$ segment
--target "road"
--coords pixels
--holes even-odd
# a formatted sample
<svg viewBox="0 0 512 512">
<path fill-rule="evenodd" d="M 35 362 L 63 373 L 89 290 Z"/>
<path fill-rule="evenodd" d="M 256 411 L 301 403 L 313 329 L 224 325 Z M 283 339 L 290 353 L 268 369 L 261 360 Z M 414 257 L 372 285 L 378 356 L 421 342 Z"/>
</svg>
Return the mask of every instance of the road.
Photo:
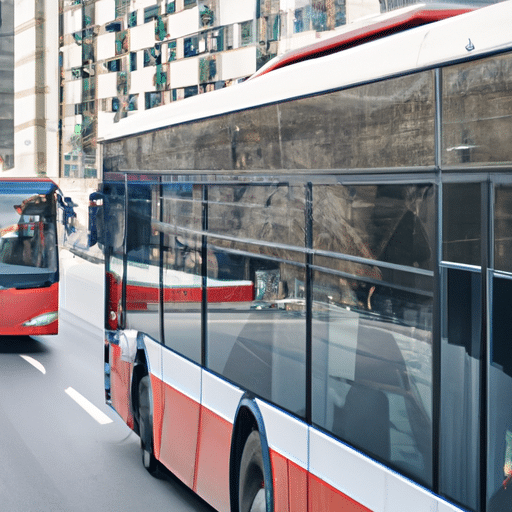
<svg viewBox="0 0 512 512">
<path fill-rule="evenodd" d="M 141 465 L 139 439 L 104 403 L 103 380 L 103 342 L 101 330 L 66 311 L 61 311 L 60 335 L 35 338 L 0 338 L 0 510 L 8 512 L 98 512 L 151 510 L 180 512 L 184 511 L 209 512 L 213 510 L 179 482 L 170 474 L 165 474 L 160 480 L 150 476 Z"/>
</svg>

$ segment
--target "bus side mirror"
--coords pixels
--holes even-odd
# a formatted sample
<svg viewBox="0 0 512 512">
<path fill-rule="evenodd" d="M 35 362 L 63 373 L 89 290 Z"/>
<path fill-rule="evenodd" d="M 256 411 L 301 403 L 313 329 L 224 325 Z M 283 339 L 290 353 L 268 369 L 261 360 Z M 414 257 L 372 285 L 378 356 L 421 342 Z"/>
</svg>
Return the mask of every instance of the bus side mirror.
<svg viewBox="0 0 512 512">
<path fill-rule="evenodd" d="M 92 192 L 89 197 L 88 218 L 88 246 L 91 247 L 98 243 L 103 243 L 103 209 L 104 195 L 98 192 Z"/>
</svg>

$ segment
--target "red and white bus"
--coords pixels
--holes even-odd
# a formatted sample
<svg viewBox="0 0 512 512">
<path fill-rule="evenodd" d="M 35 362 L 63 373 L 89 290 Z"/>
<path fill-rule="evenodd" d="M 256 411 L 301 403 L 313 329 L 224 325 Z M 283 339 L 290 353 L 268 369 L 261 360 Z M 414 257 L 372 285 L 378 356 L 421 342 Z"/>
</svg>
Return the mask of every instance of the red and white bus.
<svg viewBox="0 0 512 512">
<path fill-rule="evenodd" d="M 341 52 L 317 46 L 239 85 L 167 105 L 123 120 L 102 142 L 103 181 L 96 205 L 102 204 L 98 237 L 105 249 L 106 317 L 106 400 L 140 437 L 143 463 L 151 473 L 163 465 L 219 511 L 497 512 L 512 509 L 512 359 L 511 355 L 512 233 L 512 5 L 510 1 L 471 12 L 432 21 L 434 7 L 414 6 L 396 15 L 411 20 L 424 16 L 431 24 L 405 23 L 403 31 L 368 27 L 371 37 L 339 38 Z"/>
<path fill-rule="evenodd" d="M 58 330 L 59 271 L 58 262 L 57 229 L 57 206 L 66 210 L 62 217 L 68 230 L 71 227 L 68 222 L 74 214 L 70 198 L 63 198 L 56 184 L 49 179 L 0 179 L 0 335 L 34 335 L 57 334 Z"/>
</svg>

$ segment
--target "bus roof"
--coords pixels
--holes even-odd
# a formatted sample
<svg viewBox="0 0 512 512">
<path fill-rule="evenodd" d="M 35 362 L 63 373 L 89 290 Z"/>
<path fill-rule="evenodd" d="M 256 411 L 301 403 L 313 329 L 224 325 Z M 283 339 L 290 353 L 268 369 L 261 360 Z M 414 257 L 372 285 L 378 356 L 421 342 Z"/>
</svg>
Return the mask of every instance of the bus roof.
<svg viewBox="0 0 512 512">
<path fill-rule="evenodd" d="M 110 133 L 99 133 L 99 142 L 111 141 L 171 126 L 307 96 L 350 87 L 441 65 L 480 57 L 495 51 L 512 50 L 512 36 L 509 29 L 512 24 L 512 0 L 507 1 L 400 32 L 332 53 L 287 65 L 234 86 L 203 94 L 128 116 L 112 127 Z M 415 8 L 408 12 L 421 13 Z M 383 33 L 385 28 L 378 29 Z"/>
<path fill-rule="evenodd" d="M 333 53 L 341 51 L 412 28 L 431 23 L 472 11 L 474 7 L 436 4 L 418 4 L 381 15 L 368 17 L 346 26 L 335 35 L 312 44 L 290 51 L 271 60 L 250 77 L 250 80 L 274 70 L 299 62 L 324 56 Z"/>
</svg>

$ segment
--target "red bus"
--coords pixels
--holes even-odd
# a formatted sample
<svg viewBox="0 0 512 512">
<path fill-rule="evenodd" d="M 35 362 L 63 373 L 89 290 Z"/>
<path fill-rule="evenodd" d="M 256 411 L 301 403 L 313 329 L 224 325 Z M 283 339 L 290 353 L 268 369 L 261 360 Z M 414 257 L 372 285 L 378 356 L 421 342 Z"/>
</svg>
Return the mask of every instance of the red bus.
<svg viewBox="0 0 512 512">
<path fill-rule="evenodd" d="M 63 198 L 56 184 L 49 179 L 1 179 L 0 181 L 0 309 L 2 313 L 0 321 L 0 335 L 34 335 L 57 334 L 58 329 L 59 274 L 57 236 L 57 205 L 66 209 L 63 218 L 69 230 L 68 221 L 73 214 L 70 198 Z"/>
<path fill-rule="evenodd" d="M 341 51 L 303 49 L 303 55 L 239 85 L 173 103 L 123 119 L 102 142 L 102 192 L 97 197 L 99 240 L 104 245 L 106 296 L 105 337 L 106 400 L 141 438 L 142 463 L 152 473 L 164 466 L 221 512 L 432 512 L 498 512 L 512 509 L 512 360 L 510 351 L 512 275 L 512 36 L 512 2 L 506 2 L 387 35 L 385 25 Z M 411 17 L 425 6 L 406 9 Z"/>
</svg>

